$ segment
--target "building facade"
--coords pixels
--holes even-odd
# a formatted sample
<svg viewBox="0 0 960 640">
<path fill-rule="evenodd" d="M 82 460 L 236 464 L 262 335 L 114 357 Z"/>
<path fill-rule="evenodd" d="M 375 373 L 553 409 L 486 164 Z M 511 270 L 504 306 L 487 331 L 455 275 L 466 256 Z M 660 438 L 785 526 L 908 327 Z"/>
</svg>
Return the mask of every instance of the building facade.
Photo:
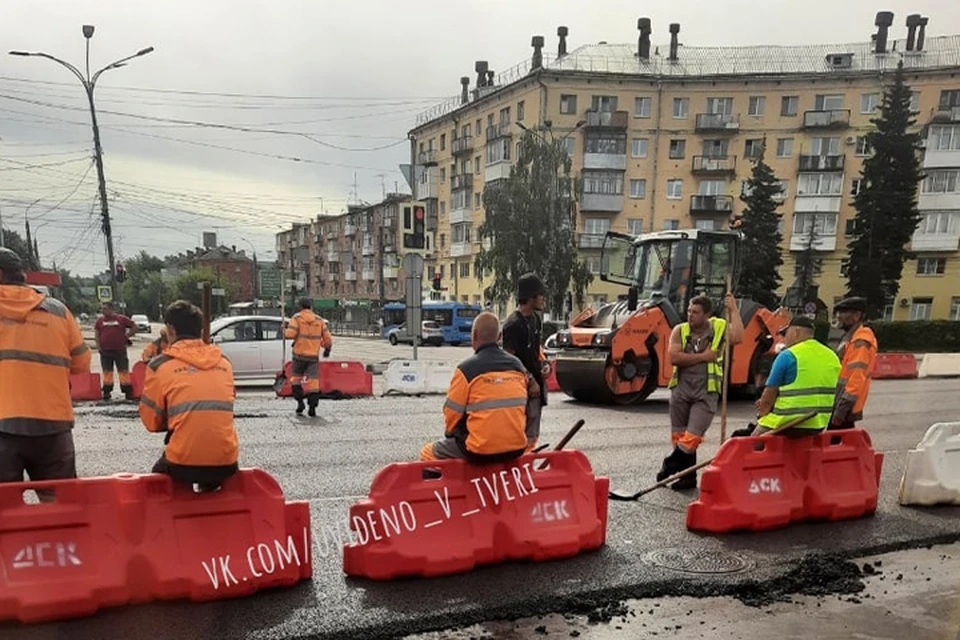
<svg viewBox="0 0 960 640">
<path fill-rule="evenodd" d="M 237 301 L 252 301 L 254 297 L 254 262 L 242 249 L 238 250 L 236 246 L 217 245 L 194 249 L 178 255 L 167 258 L 168 270 L 172 276 L 188 270 L 210 270 L 215 276 L 213 284 L 218 287 L 229 285 Z"/>
<path fill-rule="evenodd" d="M 918 256 L 906 264 L 897 301 L 886 312 L 893 320 L 960 317 L 960 36 L 925 37 L 926 20 L 912 15 L 907 38 L 893 38 L 888 25 L 879 27 L 871 42 L 837 45 L 710 48 L 679 46 L 679 25 L 671 25 L 672 43 L 651 49 L 649 21 L 642 20 L 638 45 L 595 44 L 566 53 L 567 28 L 561 27 L 556 57 L 543 52 L 543 38 L 535 38 L 532 60 L 496 76 L 478 61 L 476 88 L 469 90 L 470 78 L 461 78 L 462 94 L 422 114 L 411 132 L 415 194 L 436 215 L 435 242 L 427 270 L 439 272 L 451 300 L 483 302 L 484 284 L 473 263 L 479 250 L 475 232 L 484 219 L 482 192 L 487 184 L 507 178 L 524 128 L 564 142 L 583 185 L 577 218 L 578 246 L 590 270 L 599 273 L 602 239 L 607 230 L 632 234 L 672 228 L 725 229 L 744 209 L 739 198 L 755 157 L 765 143 L 765 159 L 781 181 L 784 247 L 783 295 L 799 273 L 797 257 L 813 242 L 819 296 L 828 306 L 846 291 L 847 243 L 855 214 L 852 204 L 863 160 L 871 153 L 864 138 L 898 62 L 904 63 L 918 129 L 923 134 L 926 178 L 920 189 L 919 205 L 924 218 L 909 248 Z M 589 290 L 588 302 L 608 301 L 626 292 L 597 278 Z"/>
</svg>

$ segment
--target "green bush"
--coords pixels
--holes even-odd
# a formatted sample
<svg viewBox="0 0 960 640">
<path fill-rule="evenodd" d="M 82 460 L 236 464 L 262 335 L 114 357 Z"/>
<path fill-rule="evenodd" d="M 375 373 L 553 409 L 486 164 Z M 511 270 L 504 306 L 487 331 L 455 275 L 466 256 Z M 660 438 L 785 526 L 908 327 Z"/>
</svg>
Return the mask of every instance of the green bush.
<svg viewBox="0 0 960 640">
<path fill-rule="evenodd" d="M 936 321 L 875 322 L 869 323 L 876 336 L 880 352 L 945 353 L 953 353 L 960 352 L 960 322 L 938 320 Z"/>
</svg>

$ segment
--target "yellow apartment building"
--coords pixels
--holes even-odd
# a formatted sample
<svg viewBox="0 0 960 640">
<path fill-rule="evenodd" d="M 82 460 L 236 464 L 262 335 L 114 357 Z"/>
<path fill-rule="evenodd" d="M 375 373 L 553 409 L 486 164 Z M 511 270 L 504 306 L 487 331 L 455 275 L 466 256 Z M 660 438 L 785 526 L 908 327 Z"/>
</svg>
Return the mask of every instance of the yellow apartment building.
<svg viewBox="0 0 960 640">
<path fill-rule="evenodd" d="M 608 230 L 634 234 L 672 228 L 724 229 L 744 210 L 740 195 L 754 158 L 765 140 L 767 161 L 783 184 L 783 293 L 795 281 L 797 257 L 807 244 L 811 225 L 815 228 L 819 297 L 828 305 L 845 293 L 846 243 L 855 213 L 852 203 L 863 159 L 871 153 L 863 139 L 898 62 L 903 62 L 912 93 L 917 129 L 923 135 L 925 178 L 918 203 L 924 218 L 910 246 L 916 257 L 905 265 L 898 300 L 885 311 L 893 320 L 960 318 L 960 35 L 926 37 L 927 18 L 909 15 L 903 38 L 893 37 L 892 14 L 880 13 L 875 34 L 864 42 L 838 45 L 699 47 L 680 45 L 678 25 L 670 25 L 671 43 L 652 47 L 650 20 L 640 18 L 637 44 L 589 44 L 567 52 L 568 29 L 560 27 L 556 55 L 545 53 L 543 37 L 534 37 L 532 59 L 497 75 L 482 60 L 475 64 L 476 79 L 461 77 L 462 94 L 421 114 L 410 133 L 415 199 L 426 202 L 434 249 L 427 262 L 430 277 L 439 270 L 446 298 L 483 304 L 484 285 L 473 264 L 479 249 L 476 231 L 483 220 L 482 191 L 489 183 L 507 178 L 524 128 L 564 141 L 583 186 L 577 219 L 578 242 L 583 260 L 599 273 L 601 240 Z M 596 279 L 589 289 L 589 304 L 614 299 L 624 290 Z"/>
</svg>

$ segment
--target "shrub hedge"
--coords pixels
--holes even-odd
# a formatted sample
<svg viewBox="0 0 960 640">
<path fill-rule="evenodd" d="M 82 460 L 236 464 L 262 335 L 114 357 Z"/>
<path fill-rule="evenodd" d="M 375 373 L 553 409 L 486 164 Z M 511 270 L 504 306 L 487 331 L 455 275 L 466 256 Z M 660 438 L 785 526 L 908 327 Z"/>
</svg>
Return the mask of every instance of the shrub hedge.
<svg viewBox="0 0 960 640">
<path fill-rule="evenodd" d="M 947 353 L 960 352 L 960 322 L 954 321 L 937 320 L 931 321 L 872 322 L 870 325 L 876 335 L 880 352 Z"/>
</svg>

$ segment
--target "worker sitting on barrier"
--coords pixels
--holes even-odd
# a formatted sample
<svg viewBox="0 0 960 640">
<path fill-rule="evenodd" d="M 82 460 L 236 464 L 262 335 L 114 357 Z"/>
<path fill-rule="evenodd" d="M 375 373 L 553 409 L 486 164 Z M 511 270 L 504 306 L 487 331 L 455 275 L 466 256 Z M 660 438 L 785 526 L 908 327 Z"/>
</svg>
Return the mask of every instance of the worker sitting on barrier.
<svg viewBox="0 0 960 640">
<path fill-rule="evenodd" d="M 140 418 L 149 432 L 167 432 L 164 452 L 152 471 L 169 475 L 177 481 L 199 484 L 201 490 L 215 490 L 225 479 L 238 471 L 238 442 L 233 413 L 235 394 L 232 365 L 218 347 L 204 343 L 201 338 L 203 320 L 201 311 L 189 302 L 181 300 L 173 303 L 167 308 L 164 318 L 170 345 L 163 354 L 152 359 L 148 365 L 139 408 Z"/>
<path fill-rule="evenodd" d="M 444 439 L 424 446 L 420 452 L 420 460 L 425 461 L 455 458 L 464 458 L 472 462 L 499 462 L 515 458 L 523 454 L 538 437 L 538 420 L 527 421 L 528 403 L 539 403 L 540 386 L 526 370 L 520 360 L 499 347 L 500 327 L 498 318 L 490 312 L 482 312 L 474 321 L 472 331 L 472 345 L 476 353 L 461 363 L 454 373 L 443 409 L 446 426 Z"/>
<path fill-rule="evenodd" d="M 775 359 L 761 397 L 757 403 L 758 425 L 753 429 L 739 430 L 732 435 L 759 435 L 770 432 L 792 437 L 815 435 L 828 427 L 833 406 L 833 398 L 840 372 L 840 361 L 832 350 L 813 338 L 814 323 L 812 319 L 804 316 L 795 316 L 779 334 L 785 335 L 784 342 L 786 347 Z M 816 416 L 779 432 L 780 427 L 809 412 L 816 412 Z"/>
<path fill-rule="evenodd" d="M 165 328 L 161 328 L 159 332 L 159 337 L 149 343 L 144 349 L 141 356 L 141 360 L 144 362 L 148 362 L 155 357 L 163 353 L 169 345 L 168 337 Z"/>
</svg>

